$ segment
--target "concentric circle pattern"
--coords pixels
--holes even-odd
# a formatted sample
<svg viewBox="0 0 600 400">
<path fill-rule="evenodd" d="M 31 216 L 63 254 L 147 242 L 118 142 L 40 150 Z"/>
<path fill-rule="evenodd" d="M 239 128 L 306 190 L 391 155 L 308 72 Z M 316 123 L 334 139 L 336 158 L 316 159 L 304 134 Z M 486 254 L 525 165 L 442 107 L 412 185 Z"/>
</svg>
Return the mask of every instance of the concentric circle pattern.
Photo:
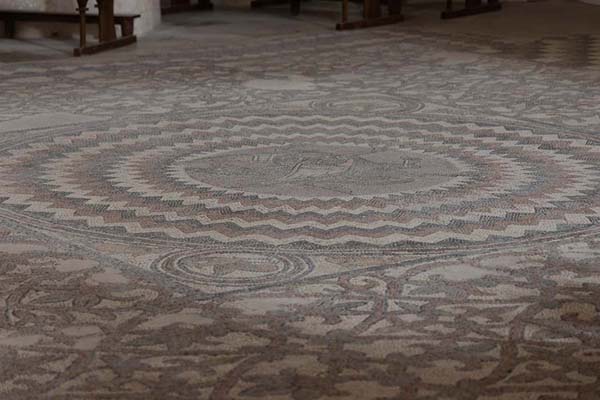
<svg viewBox="0 0 600 400">
<path fill-rule="evenodd" d="M 218 291 L 225 287 L 231 289 L 276 284 L 304 277 L 312 271 L 314 266 L 308 259 L 292 255 L 275 255 L 238 252 L 194 251 L 184 251 L 170 254 L 153 263 L 150 268 L 168 276 L 176 281 L 194 285 L 206 284 L 202 288 L 206 290 L 209 283 L 211 290 Z"/>
<path fill-rule="evenodd" d="M 488 242 L 571 230 L 592 224 L 600 210 L 597 197 L 586 195 L 599 188 L 599 147 L 590 142 L 534 132 L 473 124 L 453 124 L 401 119 L 312 116 L 224 117 L 208 121 L 131 126 L 104 132 L 89 132 L 34 143 L 11 151 L 0 163 L 3 202 L 31 215 L 68 224 L 84 224 L 89 230 L 183 241 L 271 245 L 297 245 L 342 246 L 359 243 L 366 246 L 463 244 Z"/>
</svg>

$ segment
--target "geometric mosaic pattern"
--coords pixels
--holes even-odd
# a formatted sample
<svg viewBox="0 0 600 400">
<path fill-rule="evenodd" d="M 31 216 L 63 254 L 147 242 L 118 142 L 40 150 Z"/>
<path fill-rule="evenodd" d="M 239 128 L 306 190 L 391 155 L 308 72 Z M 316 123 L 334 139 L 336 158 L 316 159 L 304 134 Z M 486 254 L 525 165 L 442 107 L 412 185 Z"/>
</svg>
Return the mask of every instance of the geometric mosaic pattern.
<svg viewBox="0 0 600 400">
<path fill-rule="evenodd" d="M 553 64 L 575 66 L 580 67 L 585 66 L 597 68 L 600 64 L 600 38 L 596 35 L 574 35 L 570 36 L 548 37 L 533 43 L 531 51 L 531 55 L 536 61 Z"/>
<path fill-rule="evenodd" d="M 600 203 L 585 195 L 600 188 L 600 146 L 578 140 L 535 134 L 530 131 L 403 119 L 313 116 L 282 116 L 276 118 L 232 117 L 203 121 L 204 129 L 193 122 L 126 127 L 108 132 L 84 132 L 74 137 L 56 137 L 48 142 L 37 142 L 15 150 L 0 165 L 5 204 L 61 222 L 81 222 L 94 231 L 110 229 L 130 234 L 153 234 L 176 240 L 243 244 L 340 246 L 362 244 L 371 246 L 476 243 L 518 238 L 534 234 L 567 231 L 595 224 L 600 214 Z"/>
<path fill-rule="evenodd" d="M 600 64 L 600 38 L 596 35 L 591 34 L 559 35 L 527 40 L 526 36 L 517 42 L 490 36 L 481 36 L 470 34 L 461 34 L 455 33 L 451 35 L 423 32 L 418 32 L 441 43 L 460 48 L 469 47 L 483 49 L 488 53 L 511 59 L 525 60 L 548 65 L 572 68 L 584 68 L 597 69 Z"/>
<path fill-rule="evenodd" d="M 495 42 L 402 31 L 399 26 L 351 32 L 280 35 L 226 48 L 174 48 L 165 53 L 110 59 L 94 58 L 2 66 L 0 79 L 0 399 L 110 399 L 533 400 L 600 399 L 600 223 L 600 76 L 592 67 L 564 69 L 525 57 L 515 58 Z"/>
</svg>

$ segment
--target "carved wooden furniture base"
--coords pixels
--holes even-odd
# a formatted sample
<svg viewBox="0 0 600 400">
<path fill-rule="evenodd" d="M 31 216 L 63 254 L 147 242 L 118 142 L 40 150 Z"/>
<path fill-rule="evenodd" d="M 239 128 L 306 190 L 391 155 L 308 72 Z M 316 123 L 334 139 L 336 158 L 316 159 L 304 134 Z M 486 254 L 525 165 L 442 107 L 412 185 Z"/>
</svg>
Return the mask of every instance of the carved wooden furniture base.
<svg viewBox="0 0 600 400">
<path fill-rule="evenodd" d="M 112 49 L 129 45 L 134 43 L 137 41 L 137 37 L 134 35 L 130 35 L 113 40 L 99 43 L 94 45 L 88 45 L 82 48 L 75 48 L 73 51 L 74 56 L 90 55 L 93 54 Z"/>
<path fill-rule="evenodd" d="M 122 37 L 117 38 L 115 27 L 114 0 L 96 0 L 96 6 L 98 9 L 98 31 L 99 43 L 92 45 L 87 45 L 87 17 L 86 13 L 88 10 L 88 0 L 77 0 L 80 26 L 80 46 L 72 51 L 74 55 L 78 56 L 97 53 L 106 50 L 124 46 L 134 43 L 138 40 L 133 33 L 133 21 L 126 29 L 122 29 Z"/>
</svg>

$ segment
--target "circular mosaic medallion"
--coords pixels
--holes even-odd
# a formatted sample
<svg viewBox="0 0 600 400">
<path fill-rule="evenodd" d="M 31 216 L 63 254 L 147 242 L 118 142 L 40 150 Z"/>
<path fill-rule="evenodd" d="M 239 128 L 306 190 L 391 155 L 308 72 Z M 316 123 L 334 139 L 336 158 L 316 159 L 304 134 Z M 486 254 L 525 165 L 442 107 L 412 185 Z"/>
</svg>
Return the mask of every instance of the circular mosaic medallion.
<svg viewBox="0 0 600 400">
<path fill-rule="evenodd" d="M 338 97 L 328 98 L 327 97 L 310 102 L 310 107 L 320 113 L 326 112 L 345 113 L 352 113 L 355 115 L 380 115 L 397 115 L 400 113 L 411 113 L 421 110 L 425 105 L 416 99 L 408 97 L 403 93 L 401 95 L 393 96 L 382 94 L 369 93 L 368 95 L 357 93 L 351 96 L 343 98 Z"/>
<path fill-rule="evenodd" d="M 20 212 L 54 224 L 85 226 L 87 231 L 201 244 L 230 243 L 242 246 L 324 246 L 374 248 L 385 246 L 461 246 L 567 232 L 596 224 L 600 211 L 600 199 L 596 196 L 600 175 L 599 147 L 592 142 L 564 138 L 560 136 L 472 124 L 453 124 L 401 119 L 313 116 L 217 118 L 213 120 L 136 125 L 104 132 L 89 132 L 32 143 L 3 153 L 0 163 L 1 202 Z M 197 266 L 193 273 L 202 275 Z"/>
<path fill-rule="evenodd" d="M 178 165 L 179 178 L 186 174 L 190 179 L 186 181 L 201 187 L 209 187 L 213 190 L 231 190 L 246 194 L 305 199 L 316 199 L 348 198 L 353 196 L 372 197 L 384 194 L 410 192 L 448 185 L 464 178 L 463 173 L 467 174 L 467 167 L 457 160 L 450 160 L 440 155 L 434 155 L 400 146 L 389 149 L 374 149 L 368 146 L 353 145 L 314 145 L 309 142 L 267 147 L 238 149 L 191 157 Z"/>
<path fill-rule="evenodd" d="M 179 282 L 191 284 L 209 285 L 219 288 L 226 287 L 230 288 L 255 286 L 282 282 L 303 277 L 310 273 L 313 269 L 313 265 L 308 259 L 291 255 L 275 255 L 238 252 L 199 252 L 190 251 L 171 254 L 157 261 L 151 265 L 151 269 L 167 275 Z"/>
</svg>

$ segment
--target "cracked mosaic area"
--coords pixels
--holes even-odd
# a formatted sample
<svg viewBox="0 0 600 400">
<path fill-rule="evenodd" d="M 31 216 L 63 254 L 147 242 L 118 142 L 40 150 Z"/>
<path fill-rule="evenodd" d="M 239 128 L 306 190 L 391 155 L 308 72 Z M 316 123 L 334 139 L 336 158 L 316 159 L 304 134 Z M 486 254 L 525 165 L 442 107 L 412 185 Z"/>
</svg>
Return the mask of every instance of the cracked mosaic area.
<svg viewBox="0 0 600 400">
<path fill-rule="evenodd" d="M 108 62 L 95 61 L 10 65 L 0 72 L 0 399 L 241 399 L 590 400 L 600 398 L 600 255 L 599 228 L 600 206 L 599 77 L 592 68 L 565 69 L 508 56 L 481 42 L 442 45 L 432 36 L 386 28 L 359 32 L 292 35 L 260 40 L 249 45 Z"/>
</svg>

